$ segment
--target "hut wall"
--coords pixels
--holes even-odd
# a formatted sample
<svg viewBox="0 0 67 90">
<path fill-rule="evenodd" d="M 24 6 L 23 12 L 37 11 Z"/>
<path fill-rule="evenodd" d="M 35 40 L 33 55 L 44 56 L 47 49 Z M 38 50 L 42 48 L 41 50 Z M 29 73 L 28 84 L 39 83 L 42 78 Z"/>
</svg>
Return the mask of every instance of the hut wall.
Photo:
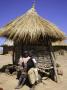
<svg viewBox="0 0 67 90">
<path fill-rule="evenodd" d="M 49 52 L 47 47 L 45 46 L 35 46 L 34 49 L 34 55 L 36 59 L 38 64 L 38 68 L 50 68 L 52 64 L 51 57 L 50 56 L 50 52 Z"/>
<path fill-rule="evenodd" d="M 21 55 L 21 50 L 22 52 L 21 45 L 22 44 L 16 43 L 14 45 L 14 49 L 15 55 L 14 53 L 15 57 L 14 55 L 15 59 L 14 57 L 15 61 L 14 59 L 15 63 L 16 64 L 17 64 Z"/>
<path fill-rule="evenodd" d="M 61 46 L 63 45 L 59 46 L 53 46 L 53 48 L 54 52 L 55 52 L 60 55 L 64 55 L 64 53 L 67 53 L 67 46 Z"/>
<path fill-rule="evenodd" d="M 13 46 L 3 46 L 3 54 L 8 54 L 8 53 L 13 51 Z"/>
<path fill-rule="evenodd" d="M 54 51 L 57 51 L 62 49 L 66 51 L 67 51 L 67 46 L 53 46 Z"/>
<path fill-rule="evenodd" d="M 33 53 L 33 55 L 37 61 L 38 65 L 38 67 L 39 67 L 43 68 L 41 67 L 45 68 L 43 67 L 49 68 L 52 64 L 49 52 L 46 46 L 38 45 L 40 46 L 34 45 L 29 46 L 31 45 L 23 46 L 19 45 L 21 46 L 17 45 L 15 47 L 15 59 L 16 63 L 17 63 L 21 55 L 22 51 L 22 50 L 26 50 L 34 52 Z"/>
</svg>

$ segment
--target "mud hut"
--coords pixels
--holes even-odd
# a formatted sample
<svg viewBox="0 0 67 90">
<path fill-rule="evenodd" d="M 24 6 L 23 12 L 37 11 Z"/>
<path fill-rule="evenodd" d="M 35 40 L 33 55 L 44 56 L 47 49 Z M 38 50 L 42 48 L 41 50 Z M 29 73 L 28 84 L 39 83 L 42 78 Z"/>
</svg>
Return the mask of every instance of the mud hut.
<svg viewBox="0 0 67 90">
<path fill-rule="evenodd" d="M 64 33 L 61 31 L 53 24 L 49 21 L 46 20 L 40 16 L 38 14 L 36 11 L 35 7 L 34 6 L 23 15 L 19 17 L 18 17 L 14 20 L 9 23 L 2 28 L 0 29 L 2 30 L 0 34 L 0 36 L 3 36 L 8 38 L 14 41 L 13 57 L 13 63 L 16 64 L 18 63 L 19 58 L 21 55 L 23 51 L 23 50 L 27 49 L 25 50 L 33 50 L 34 55 L 38 63 L 38 68 L 45 72 L 46 71 L 47 71 L 52 68 L 54 68 L 55 74 L 56 77 L 57 75 L 56 68 L 56 64 L 54 60 L 55 58 L 54 59 L 54 54 L 52 50 L 52 42 L 59 41 L 63 40 L 65 37 L 64 38 Z"/>
<path fill-rule="evenodd" d="M 63 41 L 57 41 L 59 42 L 52 43 L 52 46 L 55 53 L 59 55 L 65 55 L 63 54 L 67 53 L 67 43 L 66 43 Z"/>
<path fill-rule="evenodd" d="M 8 39 L 7 39 L 2 46 L 3 48 L 3 54 L 5 54 L 12 53 L 13 49 L 13 41 Z"/>
</svg>

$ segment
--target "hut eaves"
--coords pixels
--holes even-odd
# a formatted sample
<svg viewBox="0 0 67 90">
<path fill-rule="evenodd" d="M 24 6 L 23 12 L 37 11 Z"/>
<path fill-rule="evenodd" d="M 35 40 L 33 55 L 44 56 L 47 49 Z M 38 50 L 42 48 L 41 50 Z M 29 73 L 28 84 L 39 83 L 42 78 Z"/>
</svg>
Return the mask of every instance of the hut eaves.
<svg viewBox="0 0 67 90">
<path fill-rule="evenodd" d="M 52 46 L 67 46 L 67 43 L 63 42 L 65 41 L 58 41 L 53 43 L 52 42 Z"/>
</svg>

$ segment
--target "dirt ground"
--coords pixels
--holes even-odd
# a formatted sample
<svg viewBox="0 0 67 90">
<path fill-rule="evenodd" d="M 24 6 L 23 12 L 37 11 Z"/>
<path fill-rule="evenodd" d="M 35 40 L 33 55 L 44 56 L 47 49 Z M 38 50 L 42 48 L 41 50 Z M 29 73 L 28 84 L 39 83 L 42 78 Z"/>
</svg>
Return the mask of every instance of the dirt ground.
<svg viewBox="0 0 67 90">
<path fill-rule="evenodd" d="M 56 55 L 57 59 L 56 57 L 58 63 L 61 64 L 61 68 L 63 69 L 63 74 L 64 72 L 63 76 L 59 77 L 59 81 L 60 82 L 56 83 L 50 79 L 45 80 L 44 79 L 42 83 L 39 83 L 36 87 L 35 85 L 35 90 L 67 90 L 67 55 L 65 52 L 65 54 L 61 56 L 62 55 L 58 56 L 60 55 Z M 17 90 L 15 88 L 18 82 L 18 79 L 17 81 L 16 76 L 13 75 L 13 76 L 8 75 L 4 73 L 0 73 L 0 88 L 3 88 L 3 90 Z M 0 68 L 4 65 L 6 65 L 12 63 L 12 56 L 10 55 L 0 55 Z M 27 86 L 25 85 L 20 89 L 18 90 L 29 90 L 31 89 Z"/>
</svg>

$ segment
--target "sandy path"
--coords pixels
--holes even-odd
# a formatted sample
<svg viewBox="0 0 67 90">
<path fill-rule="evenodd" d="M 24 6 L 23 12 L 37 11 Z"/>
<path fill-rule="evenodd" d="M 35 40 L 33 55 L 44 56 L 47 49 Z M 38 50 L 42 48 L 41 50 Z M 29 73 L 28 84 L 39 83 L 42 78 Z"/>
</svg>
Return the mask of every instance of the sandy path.
<svg viewBox="0 0 67 90">
<path fill-rule="evenodd" d="M 42 83 L 38 84 L 35 88 L 35 90 L 67 90 L 67 54 L 63 55 L 65 56 L 57 56 L 57 60 L 61 65 L 64 73 L 63 77 L 59 78 L 59 81 L 61 82 L 57 83 L 56 83 L 51 80 L 50 79 L 42 81 L 44 82 L 44 84 Z M 2 73 L 0 73 L 0 87 L 3 87 L 4 90 L 17 90 L 15 88 L 18 82 L 18 80 L 16 80 L 16 76 L 10 76 L 6 74 Z M 11 58 L 13 58 L 9 55 L 4 56 L 6 55 L 3 56 L 2 54 L 0 57 L 0 67 L 2 67 L 2 65 L 8 64 L 12 62 Z M 28 86 L 24 85 L 23 88 L 19 89 L 20 90 L 30 90 L 30 88 Z"/>
</svg>

